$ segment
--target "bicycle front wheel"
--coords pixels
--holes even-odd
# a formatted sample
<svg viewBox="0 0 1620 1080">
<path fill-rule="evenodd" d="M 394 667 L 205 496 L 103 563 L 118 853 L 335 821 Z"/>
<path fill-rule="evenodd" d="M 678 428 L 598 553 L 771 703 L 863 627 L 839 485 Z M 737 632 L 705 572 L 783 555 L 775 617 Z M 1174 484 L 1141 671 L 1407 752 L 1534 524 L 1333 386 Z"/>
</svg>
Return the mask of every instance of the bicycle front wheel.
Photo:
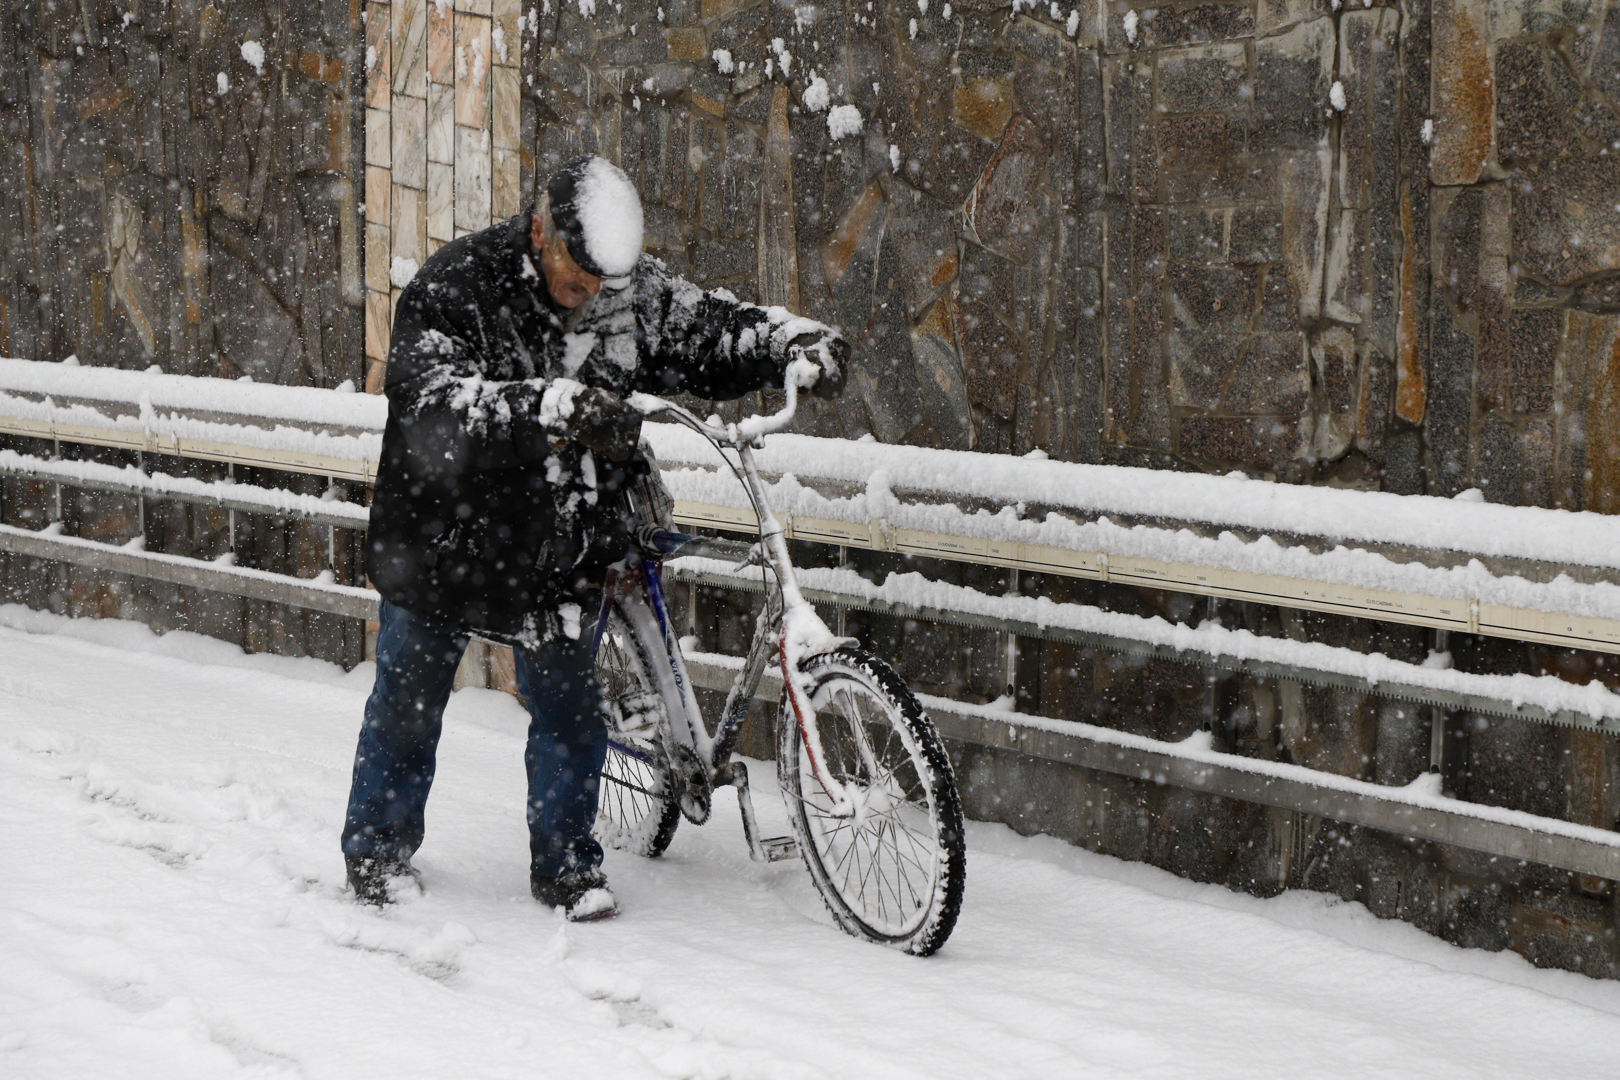
<svg viewBox="0 0 1620 1080">
<path fill-rule="evenodd" d="M 668 762 L 654 738 L 631 737 L 611 730 L 598 796 L 598 813 L 593 833 L 602 844 L 638 855 L 655 858 L 666 849 L 681 818 Z M 650 660 L 616 605 L 608 609 L 607 622 L 597 653 L 596 674 L 605 701 L 617 701 L 659 691 L 651 675 Z"/>
<path fill-rule="evenodd" d="M 836 922 L 852 935 L 926 956 L 942 946 L 951 932 L 961 907 L 965 877 L 964 819 L 951 767 L 938 733 L 909 689 L 887 665 L 859 649 L 846 647 L 810 658 L 803 667 L 827 768 L 857 806 L 854 816 L 834 815 L 834 801 L 819 783 L 791 708 L 784 703 L 779 719 L 779 776 L 803 859 Z"/>
</svg>

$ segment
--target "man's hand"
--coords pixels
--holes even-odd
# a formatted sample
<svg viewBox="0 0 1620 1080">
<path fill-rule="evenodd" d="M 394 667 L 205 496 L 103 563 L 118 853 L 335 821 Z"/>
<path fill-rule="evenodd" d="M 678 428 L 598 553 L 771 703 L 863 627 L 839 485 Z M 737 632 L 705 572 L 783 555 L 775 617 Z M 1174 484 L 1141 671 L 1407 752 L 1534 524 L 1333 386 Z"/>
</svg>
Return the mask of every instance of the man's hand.
<svg viewBox="0 0 1620 1080">
<path fill-rule="evenodd" d="M 611 392 L 594 387 L 581 387 L 572 400 L 572 413 L 566 422 L 566 430 L 574 440 L 616 462 L 626 461 L 635 453 L 640 438 L 642 414 Z"/>
<path fill-rule="evenodd" d="M 825 333 L 809 333 L 801 335 L 789 344 L 789 357 L 793 359 L 804 358 L 816 364 L 820 370 L 819 376 L 809 389 L 818 398 L 833 399 L 842 392 L 851 351 L 848 341 L 835 331 Z"/>
</svg>

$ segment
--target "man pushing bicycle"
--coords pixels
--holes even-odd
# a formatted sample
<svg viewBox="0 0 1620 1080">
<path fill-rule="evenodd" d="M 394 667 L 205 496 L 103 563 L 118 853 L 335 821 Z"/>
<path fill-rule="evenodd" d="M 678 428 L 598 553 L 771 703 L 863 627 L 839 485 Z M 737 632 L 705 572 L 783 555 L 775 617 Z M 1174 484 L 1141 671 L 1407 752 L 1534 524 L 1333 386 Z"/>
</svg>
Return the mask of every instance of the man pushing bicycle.
<svg viewBox="0 0 1620 1080">
<path fill-rule="evenodd" d="M 849 346 L 831 326 L 694 287 L 642 252 L 643 211 L 632 181 L 606 159 L 586 155 L 559 168 L 531 210 L 446 245 L 428 260 L 399 297 L 384 388 L 390 404 L 371 514 L 364 567 L 381 595 L 375 685 L 365 707 L 342 841 L 349 883 L 360 901 L 381 905 L 401 883 L 417 880 L 410 859 L 420 845 L 444 710 L 462 653 L 472 635 L 513 646 L 518 690 L 531 718 L 525 754 L 532 895 L 575 919 L 610 917 L 618 911 L 600 866 L 603 848 L 591 836 L 606 745 L 590 632 L 605 570 L 629 545 L 619 491 L 635 474 L 642 416 L 624 401 L 632 391 L 725 400 L 781 383 L 790 360 L 807 356 L 821 367 L 813 393 L 830 398 L 841 390 Z"/>
</svg>

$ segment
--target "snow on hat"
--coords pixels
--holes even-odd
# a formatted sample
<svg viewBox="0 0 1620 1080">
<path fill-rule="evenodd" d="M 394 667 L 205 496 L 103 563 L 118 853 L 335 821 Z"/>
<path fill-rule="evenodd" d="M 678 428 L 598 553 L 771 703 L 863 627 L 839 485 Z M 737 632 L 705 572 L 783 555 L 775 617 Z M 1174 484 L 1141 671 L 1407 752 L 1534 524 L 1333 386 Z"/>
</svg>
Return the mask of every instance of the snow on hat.
<svg viewBox="0 0 1620 1080">
<path fill-rule="evenodd" d="M 552 222 L 575 263 L 588 273 L 606 279 L 630 276 L 643 249 L 643 210 L 635 186 L 622 170 L 600 156 L 586 155 L 567 162 L 549 180 L 547 191 Z"/>
</svg>

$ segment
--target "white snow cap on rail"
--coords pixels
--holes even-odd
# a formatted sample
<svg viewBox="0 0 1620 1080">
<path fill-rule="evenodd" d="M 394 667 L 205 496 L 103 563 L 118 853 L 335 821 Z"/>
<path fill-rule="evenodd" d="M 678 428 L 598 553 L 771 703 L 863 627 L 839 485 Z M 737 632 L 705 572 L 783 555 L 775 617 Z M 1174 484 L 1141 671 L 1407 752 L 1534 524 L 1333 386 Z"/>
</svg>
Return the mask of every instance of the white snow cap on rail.
<svg viewBox="0 0 1620 1080">
<path fill-rule="evenodd" d="M 154 371 L 137 372 L 108 367 L 4 358 L 0 360 L 0 395 L 23 393 L 73 399 L 147 406 L 156 411 L 203 411 L 315 425 L 368 429 L 380 432 L 387 420 L 387 398 L 375 395 L 196 376 L 175 375 Z"/>
</svg>

